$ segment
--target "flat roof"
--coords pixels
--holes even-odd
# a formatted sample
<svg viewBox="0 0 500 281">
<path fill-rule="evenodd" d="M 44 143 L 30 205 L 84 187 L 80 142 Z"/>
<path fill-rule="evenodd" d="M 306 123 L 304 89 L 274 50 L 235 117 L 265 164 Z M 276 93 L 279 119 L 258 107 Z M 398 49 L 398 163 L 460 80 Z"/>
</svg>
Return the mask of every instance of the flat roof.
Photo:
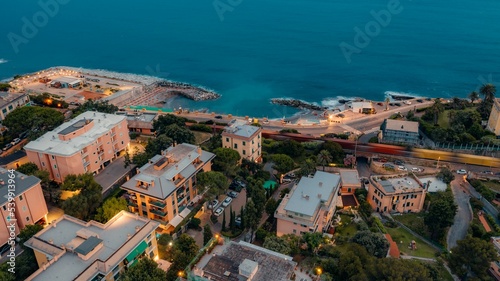
<svg viewBox="0 0 500 281">
<path fill-rule="evenodd" d="M 232 124 L 224 129 L 224 133 L 246 138 L 249 138 L 259 130 L 261 129 L 260 127 L 249 125 L 245 122 L 241 120 L 235 120 Z"/>
<path fill-rule="evenodd" d="M 50 83 L 57 82 L 61 82 L 71 84 L 77 83 L 81 83 L 82 81 L 82 80 L 75 77 L 63 76 L 61 77 L 56 78 Z"/>
<path fill-rule="evenodd" d="M 21 93 L 2 92 L 0 92 L 0 108 L 2 108 L 18 100 L 27 96 L 27 94 Z"/>
<path fill-rule="evenodd" d="M 302 177 L 293 192 L 284 209 L 287 211 L 303 214 L 307 216 L 313 216 L 316 210 L 323 200 L 324 201 L 329 199 L 331 194 L 336 192 L 340 182 L 340 175 L 336 174 L 332 174 L 320 171 L 317 171 L 313 178 L 306 177 Z"/>
<path fill-rule="evenodd" d="M 386 193 L 405 192 L 410 192 L 424 188 L 415 179 L 409 176 L 405 176 L 403 177 L 399 177 L 391 178 L 384 180 L 382 180 L 378 182 Z"/>
<path fill-rule="evenodd" d="M 252 279 L 254 281 L 284 281 L 289 280 L 293 273 L 296 264 L 291 257 L 242 241 L 238 243 L 231 241 L 220 255 L 213 255 L 203 269 L 204 277 L 209 277 L 213 280 L 224 281 L 231 281 L 248 280 L 239 274 L 239 265 L 258 264 L 258 269 Z"/>
<path fill-rule="evenodd" d="M 361 185 L 361 183 L 358 172 L 357 170 L 343 169 L 342 168 L 339 172 L 341 177 L 342 183 L 342 184 L 347 185 Z"/>
<path fill-rule="evenodd" d="M 177 188 L 176 183 L 171 180 L 179 173 L 185 178 L 192 176 L 203 165 L 215 157 L 213 153 L 201 150 L 198 146 L 185 143 L 170 147 L 166 150 L 165 155 L 156 155 L 146 164 L 139 169 L 139 173 L 123 184 L 123 188 L 161 199 L 165 199 Z M 144 182 L 149 184 L 153 182 L 154 184 L 145 189 L 136 185 L 138 181 Z M 162 166 L 158 164 L 167 160 L 170 162 L 160 170 L 155 169 L 155 165 Z M 191 162 L 199 157 L 202 162 L 201 166 L 196 166 Z"/>
<path fill-rule="evenodd" d="M 76 153 L 78 153 L 93 142 L 98 138 L 108 132 L 114 127 L 127 118 L 127 117 L 113 114 L 109 114 L 91 111 L 87 111 L 79 115 L 75 118 L 63 124 L 51 131 L 46 133 L 36 140 L 29 142 L 24 148 L 28 150 L 44 153 L 65 156 L 70 156 Z M 91 120 L 93 127 L 81 135 L 65 141 L 61 140 L 58 135 L 61 133 L 66 134 L 75 130 L 86 120 Z"/>
<path fill-rule="evenodd" d="M 419 131 L 419 123 L 417 122 L 411 121 L 407 121 L 391 119 L 387 119 L 385 120 L 386 124 L 386 129 L 389 130 L 407 132 L 411 132 L 418 133 Z"/>
<path fill-rule="evenodd" d="M 54 263 L 50 264 L 45 270 L 41 269 L 33 274 L 35 280 L 49 281 L 58 280 L 74 280 L 92 264 L 97 260 L 105 262 L 116 254 L 120 255 L 117 259 L 116 265 L 124 259 L 138 245 L 135 241 L 134 236 L 139 234 L 150 233 L 158 227 L 159 223 L 150 220 L 125 211 L 122 211 L 104 225 L 94 221 L 86 222 L 77 219 L 67 215 L 64 215 L 55 222 L 52 223 L 25 243 L 26 246 L 51 256 L 56 251 L 47 246 L 56 247 L 59 249 L 66 249 L 57 259 Z M 103 243 L 102 248 L 95 252 L 88 260 L 84 260 L 72 253 L 72 248 L 76 252 L 87 253 L 91 252 L 98 243 Z M 140 237 L 139 243 L 145 239 L 147 235 Z M 92 236 L 85 238 L 85 234 L 92 234 Z M 140 232 L 141 229 L 148 230 L 144 232 Z M 108 266 L 113 266 L 116 264 L 112 264 Z"/>
<path fill-rule="evenodd" d="M 14 177 L 15 183 L 15 190 L 14 192 L 16 196 L 18 196 L 30 189 L 41 181 L 39 179 L 33 176 L 27 176 L 19 172 L 14 171 L 15 179 Z M 8 188 L 9 183 L 8 182 L 10 178 L 11 173 L 7 170 L 3 168 L 0 168 L 0 207 L 8 202 L 8 195 L 9 191 Z"/>
</svg>

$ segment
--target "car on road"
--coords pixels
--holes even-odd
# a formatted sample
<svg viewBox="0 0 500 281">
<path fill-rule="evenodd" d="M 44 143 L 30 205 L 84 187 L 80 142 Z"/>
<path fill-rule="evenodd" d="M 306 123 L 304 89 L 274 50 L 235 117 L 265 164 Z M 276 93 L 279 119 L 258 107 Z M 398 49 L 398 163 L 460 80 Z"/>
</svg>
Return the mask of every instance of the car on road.
<svg viewBox="0 0 500 281">
<path fill-rule="evenodd" d="M 458 174 L 462 174 L 463 175 L 467 174 L 467 171 L 464 169 L 460 169 L 455 172 Z"/>
<path fill-rule="evenodd" d="M 8 143 L 3 149 L 3 151 L 6 151 L 10 149 L 13 145 L 10 143 Z"/>
<path fill-rule="evenodd" d="M 218 206 L 219 202 L 217 199 L 215 199 L 209 203 L 208 206 L 209 209 L 214 209 Z"/>
<path fill-rule="evenodd" d="M 241 221 L 241 216 L 237 216 L 235 219 L 235 225 L 238 227 L 242 226 L 241 225 L 242 219 Z"/>
<path fill-rule="evenodd" d="M 20 138 L 16 138 L 10 143 L 13 145 L 19 144 L 18 143 L 22 140 Z"/>
<path fill-rule="evenodd" d="M 26 138 L 29 134 L 29 131 L 25 131 L 19 135 L 19 138 L 22 139 Z"/>
<path fill-rule="evenodd" d="M 404 162 L 400 160 L 396 160 L 395 159 L 394 164 L 399 165 L 403 165 L 404 163 Z"/>
<path fill-rule="evenodd" d="M 407 168 L 401 165 L 399 167 L 398 165 L 398 170 L 403 171 L 407 171 Z"/>
<path fill-rule="evenodd" d="M 227 199 L 226 197 L 222 203 L 222 207 L 226 207 L 229 206 L 233 199 L 231 197 L 227 197 Z"/>
<path fill-rule="evenodd" d="M 491 175 L 493 175 L 493 172 L 488 170 L 487 171 L 483 171 L 480 173 Z"/>
<path fill-rule="evenodd" d="M 213 118 L 217 119 L 221 119 L 224 118 L 220 115 L 218 115 Z"/>
<path fill-rule="evenodd" d="M 423 101 L 424 100 L 420 99 L 415 100 L 419 103 L 423 103 Z"/>
<path fill-rule="evenodd" d="M 224 209 L 221 207 L 220 207 L 216 209 L 214 213 L 215 216 L 219 216 L 223 213 Z"/>
<path fill-rule="evenodd" d="M 238 193 L 234 191 L 231 191 L 226 194 L 232 198 L 237 198 L 237 197 L 239 193 Z"/>
<path fill-rule="evenodd" d="M 283 178 L 282 183 L 290 183 L 294 180 L 293 179 L 289 178 Z"/>
<path fill-rule="evenodd" d="M 423 169 L 415 167 L 414 166 L 411 170 L 413 171 L 411 172 L 422 172 L 423 170 Z"/>
<path fill-rule="evenodd" d="M 409 101 L 404 101 L 404 104 L 409 105 L 411 105 L 411 102 Z"/>
<path fill-rule="evenodd" d="M 383 106 L 383 103 L 382 102 L 378 102 L 377 105 L 382 106 Z"/>
</svg>

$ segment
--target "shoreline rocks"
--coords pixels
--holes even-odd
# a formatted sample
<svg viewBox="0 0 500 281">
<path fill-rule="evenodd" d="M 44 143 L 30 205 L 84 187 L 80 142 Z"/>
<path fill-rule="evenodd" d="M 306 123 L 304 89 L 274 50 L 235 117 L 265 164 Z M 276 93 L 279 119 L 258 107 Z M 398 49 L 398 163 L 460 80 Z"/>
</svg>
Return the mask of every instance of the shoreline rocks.
<svg viewBox="0 0 500 281">
<path fill-rule="evenodd" d="M 167 88 L 167 93 L 175 95 L 179 95 L 195 101 L 199 101 L 210 100 L 218 99 L 221 95 L 211 90 L 206 89 L 202 87 L 192 85 L 187 83 L 167 81 L 161 81 L 156 83 L 158 87 Z"/>
<path fill-rule="evenodd" d="M 296 99 L 284 98 L 275 98 L 271 99 L 271 104 L 275 104 L 293 107 L 302 109 L 315 110 L 327 110 L 327 107 L 316 105 L 318 104 L 311 103 Z"/>
</svg>

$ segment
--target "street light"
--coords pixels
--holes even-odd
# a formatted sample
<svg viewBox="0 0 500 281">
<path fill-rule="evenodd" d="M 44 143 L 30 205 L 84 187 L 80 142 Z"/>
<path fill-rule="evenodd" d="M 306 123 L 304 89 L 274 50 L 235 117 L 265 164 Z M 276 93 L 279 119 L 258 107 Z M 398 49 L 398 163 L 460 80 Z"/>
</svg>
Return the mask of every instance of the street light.
<svg viewBox="0 0 500 281">
<path fill-rule="evenodd" d="M 321 278 L 322 270 L 319 266 L 317 269 L 316 267 L 316 273 L 318 277 L 316 278 L 319 280 Z"/>
<path fill-rule="evenodd" d="M 436 169 L 438 169 L 440 158 L 441 157 L 438 157 L 437 166 L 436 164 Z"/>
</svg>

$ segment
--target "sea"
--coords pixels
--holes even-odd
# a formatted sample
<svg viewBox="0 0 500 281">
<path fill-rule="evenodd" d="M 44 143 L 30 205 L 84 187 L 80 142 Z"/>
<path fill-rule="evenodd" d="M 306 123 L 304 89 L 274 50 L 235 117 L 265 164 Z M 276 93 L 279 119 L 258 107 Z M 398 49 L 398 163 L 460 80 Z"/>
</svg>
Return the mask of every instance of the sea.
<svg viewBox="0 0 500 281">
<path fill-rule="evenodd" d="M 270 104 L 270 98 L 285 97 L 335 107 L 340 99 L 358 97 L 373 100 L 383 100 L 390 92 L 425 97 L 465 97 L 485 83 L 500 82 L 500 0 L 458 0 L 454 1 L 418 0 L 358 0 L 350 1 L 328 0 L 146 0 L 140 1 L 118 0 L 40 0 L 36 1 L 4 1 L 0 4 L 2 12 L 0 28 L 0 80 L 54 66 L 70 66 L 158 76 L 166 79 L 191 83 L 213 89 L 223 96 L 215 101 L 194 102 L 181 98 L 170 99 L 165 106 L 172 108 L 206 109 L 213 112 L 274 118 L 280 118 L 296 114 L 296 109 Z"/>
</svg>

